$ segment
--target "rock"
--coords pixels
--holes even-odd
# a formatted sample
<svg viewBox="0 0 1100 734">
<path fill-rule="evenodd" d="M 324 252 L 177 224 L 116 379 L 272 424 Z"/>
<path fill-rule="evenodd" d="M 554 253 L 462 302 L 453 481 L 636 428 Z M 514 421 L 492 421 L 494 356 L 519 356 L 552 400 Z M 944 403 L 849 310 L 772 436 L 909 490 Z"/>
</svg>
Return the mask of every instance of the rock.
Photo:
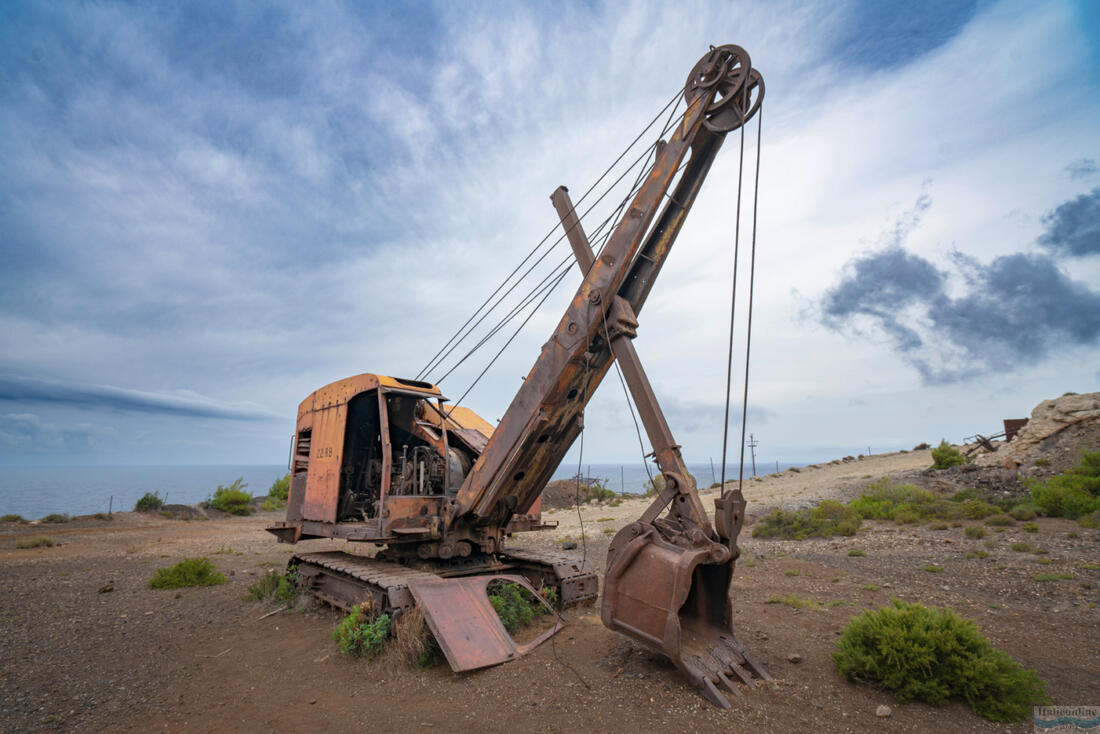
<svg viewBox="0 0 1100 734">
<path fill-rule="evenodd" d="M 802 656 L 795 653 L 791 653 L 787 658 L 789 662 L 793 664 L 799 664 L 802 660 Z"/>
<path fill-rule="evenodd" d="M 566 541 L 562 543 L 562 550 L 575 550 L 578 546 L 577 542 L 573 541 Z"/>
<path fill-rule="evenodd" d="M 1100 421 L 1100 392 L 1066 396 L 1040 402 L 1033 410 L 1028 422 L 1011 441 L 998 446 L 997 451 L 978 457 L 974 463 L 979 466 L 1013 468 L 1021 464 L 1027 463 L 1041 452 L 1042 444 L 1045 440 L 1069 427 L 1084 421 Z"/>
<path fill-rule="evenodd" d="M 892 714 L 892 710 L 889 706 L 885 705 L 881 705 L 877 707 L 875 713 L 876 717 L 881 718 L 889 718 Z"/>
<path fill-rule="evenodd" d="M 114 589 L 113 583 L 108 583 L 98 589 L 98 593 L 102 594 L 105 593 L 112 592 Z"/>
</svg>

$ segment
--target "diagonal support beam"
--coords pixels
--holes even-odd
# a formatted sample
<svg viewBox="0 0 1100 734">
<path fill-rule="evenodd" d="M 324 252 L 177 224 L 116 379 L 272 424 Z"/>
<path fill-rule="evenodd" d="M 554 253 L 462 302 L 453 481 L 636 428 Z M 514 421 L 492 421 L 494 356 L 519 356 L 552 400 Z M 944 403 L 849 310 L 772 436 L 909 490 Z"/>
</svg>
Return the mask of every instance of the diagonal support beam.
<svg viewBox="0 0 1100 734">
<path fill-rule="evenodd" d="M 679 493 L 688 499 L 683 503 L 673 503 L 674 512 L 692 517 L 697 526 L 709 529 L 711 525 L 693 482 L 680 453 L 680 446 L 676 443 L 634 346 L 632 339 L 634 333 L 630 325 L 637 327 L 633 312 L 626 300 L 616 296 L 609 315 L 610 348 L 621 369 L 650 441 L 658 464 L 663 474 L 672 475 L 685 486 L 679 487 Z M 595 255 L 578 219 L 566 187 L 560 186 L 550 197 L 559 216 L 582 273 L 585 276 L 595 261 Z M 662 509 L 673 497 L 670 493 L 662 493 L 658 500 Z M 621 326 L 624 321 L 628 324 L 627 329 Z M 617 322 L 613 331 L 611 321 Z"/>
</svg>

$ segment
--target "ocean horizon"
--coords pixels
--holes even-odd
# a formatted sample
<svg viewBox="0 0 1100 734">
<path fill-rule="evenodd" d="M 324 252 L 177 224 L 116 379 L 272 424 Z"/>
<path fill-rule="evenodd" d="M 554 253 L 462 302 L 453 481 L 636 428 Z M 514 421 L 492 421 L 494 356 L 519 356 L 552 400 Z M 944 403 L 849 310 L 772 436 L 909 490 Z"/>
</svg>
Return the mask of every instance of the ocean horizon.
<svg viewBox="0 0 1100 734">
<path fill-rule="evenodd" d="M 120 466 L 4 467 L 0 472 L 0 514 L 18 514 L 31 521 L 49 514 L 87 515 L 100 512 L 133 510 L 136 501 L 147 492 L 156 492 L 168 503 L 194 505 L 210 497 L 219 485 L 229 485 L 239 477 L 245 482 L 247 491 L 254 495 L 265 495 L 273 482 L 287 473 L 286 465 L 157 465 L 153 466 Z M 582 466 L 581 475 L 603 481 L 609 490 L 634 494 L 643 493 L 650 476 L 643 464 L 590 463 Z M 710 463 L 687 464 L 699 487 L 704 488 L 719 480 L 721 469 L 716 464 L 712 470 Z M 577 466 L 562 463 L 551 479 L 567 479 L 577 476 Z M 726 480 L 738 478 L 738 464 L 727 464 Z M 776 470 L 776 464 L 756 466 L 760 475 Z M 778 463 L 781 471 L 793 466 L 802 467 L 804 463 Z M 747 465 L 745 476 L 751 476 L 751 466 Z M 658 472 L 651 464 L 650 471 L 654 475 Z"/>
</svg>

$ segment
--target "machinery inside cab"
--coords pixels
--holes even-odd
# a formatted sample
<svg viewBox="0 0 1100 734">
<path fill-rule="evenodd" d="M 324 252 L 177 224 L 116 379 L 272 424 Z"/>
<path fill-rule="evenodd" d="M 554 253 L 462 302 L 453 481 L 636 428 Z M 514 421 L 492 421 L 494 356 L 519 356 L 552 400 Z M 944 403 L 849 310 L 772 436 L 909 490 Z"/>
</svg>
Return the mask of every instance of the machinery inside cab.
<svg viewBox="0 0 1100 734">
<path fill-rule="evenodd" d="M 444 406 L 438 388 L 428 383 L 369 374 L 339 380 L 316 391 L 300 404 L 293 450 L 291 488 L 284 531 L 296 524 L 299 533 L 275 533 L 286 539 L 322 536 L 375 540 L 388 539 L 395 533 L 411 541 L 420 535 L 431 535 L 447 500 L 453 499 L 492 434 L 493 427 L 467 408 Z M 358 530 L 318 529 L 315 524 L 360 524 Z"/>
</svg>

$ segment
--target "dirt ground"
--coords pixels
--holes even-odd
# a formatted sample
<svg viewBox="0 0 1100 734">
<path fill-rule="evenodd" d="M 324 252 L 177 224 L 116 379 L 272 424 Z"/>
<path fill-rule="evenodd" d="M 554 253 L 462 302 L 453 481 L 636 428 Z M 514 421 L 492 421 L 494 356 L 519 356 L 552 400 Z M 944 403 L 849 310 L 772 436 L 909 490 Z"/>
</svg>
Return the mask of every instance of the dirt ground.
<svg viewBox="0 0 1100 734">
<path fill-rule="evenodd" d="M 245 588 L 268 569 L 281 567 L 293 551 L 341 548 L 344 544 L 313 540 L 296 548 L 279 544 L 263 529 L 277 514 L 188 522 L 123 513 L 110 522 L 88 518 L 57 526 L 0 525 L 0 628 L 4 645 L 0 718 L 4 731 L 299 731 L 303 730 L 424 732 L 460 728 L 492 732 L 639 731 L 1031 731 L 1031 724 L 1010 726 L 984 721 L 958 701 L 940 708 L 898 702 L 887 692 L 848 683 L 837 674 L 830 657 L 836 636 L 851 616 L 896 598 L 950 607 L 977 622 L 994 643 L 1041 676 L 1056 704 L 1100 704 L 1100 570 L 1100 533 L 1062 519 L 1039 519 L 1037 533 L 1027 533 L 1022 523 L 976 540 L 965 537 L 963 526 L 944 530 L 868 522 L 856 537 L 795 542 L 753 539 L 747 526 L 733 585 L 735 633 L 777 679 L 773 685 L 742 690 L 729 712 L 714 708 L 697 695 L 666 659 L 601 626 L 597 606 L 568 610 L 564 631 L 523 659 L 474 673 L 453 674 L 445 664 L 427 670 L 387 667 L 339 654 L 330 636 L 338 615 L 322 607 L 262 617 L 277 606 L 244 601 Z M 911 476 L 930 464 L 927 451 L 828 464 L 745 483 L 752 515 L 832 497 L 847 498 L 879 476 Z M 556 547 L 572 540 L 601 573 L 611 533 L 641 513 L 645 500 L 581 507 L 584 531 L 574 509 L 546 513 L 559 529 L 513 539 L 516 545 Z M 145 588 L 155 569 L 193 555 L 207 555 L 230 579 L 225 585 L 176 591 Z M 16 549 L 18 539 L 46 534 L 60 543 L 52 548 Z M 792 595 L 818 603 L 818 608 L 796 609 L 770 599 Z M 1015 552 L 1009 546 L 1023 541 L 1045 553 Z M 1065 574 L 1060 580 L 1036 581 L 1040 573 Z M 890 718 L 875 717 L 882 703 L 893 709 Z"/>
</svg>

